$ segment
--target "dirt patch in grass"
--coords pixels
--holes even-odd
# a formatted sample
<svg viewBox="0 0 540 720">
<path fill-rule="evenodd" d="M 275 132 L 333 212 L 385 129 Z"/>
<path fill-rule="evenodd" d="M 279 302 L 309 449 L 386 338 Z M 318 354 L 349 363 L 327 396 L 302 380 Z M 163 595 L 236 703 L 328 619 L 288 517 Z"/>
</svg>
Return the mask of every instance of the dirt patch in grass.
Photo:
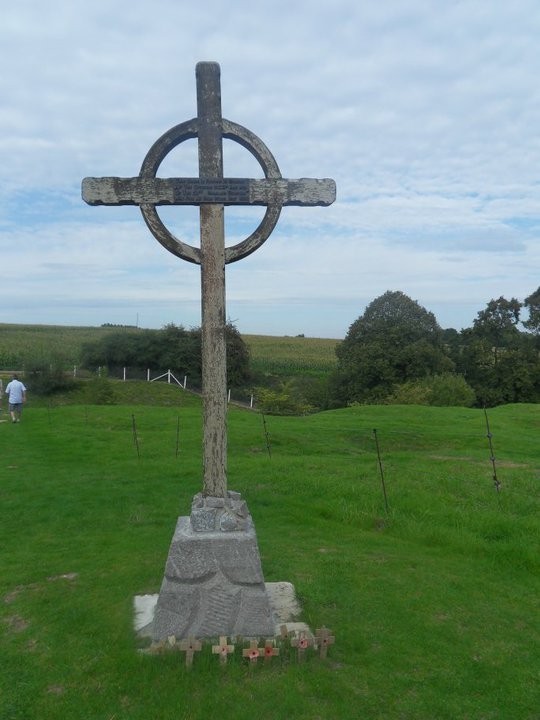
<svg viewBox="0 0 540 720">
<path fill-rule="evenodd" d="M 40 589 L 44 584 L 39 582 L 35 582 L 24 585 L 19 585 L 5 595 L 3 599 L 5 604 L 12 604 L 23 591 L 34 590 Z M 47 582 L 54 582 L 60 580 L 66 580 L 73 581 L 78 577 L 78 573 L 73 572 L 69 573 L 46 577 Z"/>
<path fill-rule="evenodd" d="M 27 629 L 30 623 L 19 615 L 13 615 L 9 616 L 3 620 L 11 631 L 15 633 L 21 632 Z"/>
<path fill-rule="evenodd" d="M 476 464 L 483 464 L 490 461 L 488 457 L 484 460 L 479 460 L 479 459 L 466 456 L 456 456 L 434 455 L 429 455 L 430 459 L 437 460 L 459 462 L 466 462 Z M 528 463 L 520 463 L 509 461 L 496 459 L 497 466 L 507 468 L 529 468 Z"/>
</svg>

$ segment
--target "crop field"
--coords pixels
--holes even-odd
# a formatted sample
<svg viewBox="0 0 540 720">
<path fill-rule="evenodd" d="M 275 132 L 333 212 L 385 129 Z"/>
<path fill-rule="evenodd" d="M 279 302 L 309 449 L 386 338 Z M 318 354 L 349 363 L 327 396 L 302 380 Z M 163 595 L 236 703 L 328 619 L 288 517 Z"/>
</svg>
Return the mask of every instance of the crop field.
<svg viewBox="0 0 540 720">
<path fill-rule="evenodd" d="M 55 356 L 62 358 L 67 369 L 79 364 L 80 360 L 81 347 L 84 343 L 96 341 L 110 332 L 137 332 L 135 327 L 81 327 L 38 325 L 20 325 L 0 324 L 0 370 L 22 369 L 27 359 L 32 359 Z M 324 372 L 332 369 L 336 364 L 335 350 L 337 340 L 300 337 L 280 337 L 256 335 L 244 335 L 243 338 L 250 351 L 253 369 L 257 372 L 265 374 L 288 375 L 300 372 L 307 374 Z"/>
<path fill-rule="evenodd" d="M 0 324 L 0 369 L 15 370 L 21 370 L 27 359 L 36 359 L 56 357 L 62 358 L 67 369 L 79 363 L 81 347 L 84 343 L 96 341 L 108 333 L 115 331 L 123 331 L 123 328 L 101 327 L 84 327 L 68 326 Z M 134 328 L 126 328 L 125 330 L 134 330 Z"/>
<path fill-rule="evenodd" d="M 254 371 L 262 373 L 283 376 L 288 376 L 298 373 L 308 375 L 331 371 L 336 365 L 335 348 L 339 341 L 329 339 L 298 337 L 278 337 L 254 335 L 246 335 L 242 337 L 250 350 L 251 364 Z"/>
<path fill-rule="evenodd" d="M 202 720 L 253 716 L 273 720 L 538 720 L 540 655 L 539 605 L 540 589 L 540 445 L 540 411 L 538 405 L 506 405 L 488 413 L 501 493 L 496 492 L 483 412 L 477 409 L 400 406 L 362 406 L 301 417 L 266 417 L 230 406 L 228 416 L 228 486 L 243 493 L 254 519 L 266 581 L 293 582 L 302 608 L 300 618 L 314 630 L 326 625 L 336 638 L 325 660 L 309 648 L 301 662 L 295 648 L 279 642 L 279 656 L 253 663 L 242 656 L 243 640 L 237 637 L 234 652 L 223 667 L 206 642 L 188 670 L 179 650 L 149 656 L 133 630 L 133 596 L 158 592 L 177 515 L 188 515 L 192 496 L 201 489 L 201 409 L 199 399 L 167 384 L 106 381 L 114 394 L 115 406 L 96 405 L 82 398 L 77 404 L 37 403 L 30 396 L 20 424 L 10 424 L 0 414 L 0 653 L 0 719 L 11 720 Z"/>
</svg>

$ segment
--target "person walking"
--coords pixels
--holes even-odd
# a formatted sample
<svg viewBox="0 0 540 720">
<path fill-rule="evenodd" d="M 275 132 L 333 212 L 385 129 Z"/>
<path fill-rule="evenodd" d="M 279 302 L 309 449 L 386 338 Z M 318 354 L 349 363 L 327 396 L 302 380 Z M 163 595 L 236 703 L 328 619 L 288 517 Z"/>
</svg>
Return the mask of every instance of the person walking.
<svg viewBox="0 0 540 720">
<path fill-rule="evenodd" d="M 26 388 L 23 383 L 19 381 L 18 376 L 14 374 L 11 380 L 7 385 L 5 389 L 5 392 L 8 398 L 9 408 L 12 421 L 14 423 L 20 422 L 23 403 L 26 403 Z"/>
</svg>

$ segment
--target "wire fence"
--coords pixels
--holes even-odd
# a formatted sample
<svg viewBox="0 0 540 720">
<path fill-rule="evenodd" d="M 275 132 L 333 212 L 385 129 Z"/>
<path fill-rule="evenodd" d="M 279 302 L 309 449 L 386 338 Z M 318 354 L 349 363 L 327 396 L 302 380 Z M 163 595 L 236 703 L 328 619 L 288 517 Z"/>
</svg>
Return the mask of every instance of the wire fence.
<svg viewBox="0 0 540 720">
<path fill-rule="evenodd" d="M 146 369 L 122 367 L 109 369 L 105 368 L 98 368 L 97 376 L 105 375 L 109 378 L 125 382 L 131 380 L 151 382 L 164 382 L 177 385 L 185 391 L 200 395 L 202 394 L 202 385 L 199 377 L 191 377 L 181 371 L 168 369 L 164 371 Z M 248 388 L 229 388 L 227 392 L 227 402 L 256 410 L 256 397 Z M 76 367 L 73 371 L 73 377 L 79 377 L 80 373 Z"/>
<path fill-rule="evenodd" d="M 199 377 L 191 377 L 181 371 L 169 369 L 162 371 L 132 367 L 98 367 L 95 373 L 74 365 L 71 370 L 66 371 L 65 374 L 76 379 L 87 380 L 97 376 L 125 382 L 130 381 L 163 382 L 177 385 L 185 391 L 200 395 L 202 394 L 202 384 Z M 256 410 L 256 397 L 250 389 L 233 387 L 227 390 L 227 399 L 229 403 Z M 24 370 L 0 369 L 0 377 L 6 380 L 15 373 L 24 376 Z"/>
</svg>

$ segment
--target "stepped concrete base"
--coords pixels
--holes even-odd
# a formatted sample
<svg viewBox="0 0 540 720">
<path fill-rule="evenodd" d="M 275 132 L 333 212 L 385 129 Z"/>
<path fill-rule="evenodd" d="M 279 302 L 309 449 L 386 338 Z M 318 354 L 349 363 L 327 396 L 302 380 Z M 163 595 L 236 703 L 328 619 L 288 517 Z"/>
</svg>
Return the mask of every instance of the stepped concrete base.
<svg viewBox="0 0 540 720">
<path fill-rule="evenodd" d="M 264 581 L 253 522 L 238 494 L 234 494 L 234 501 L 225 500 L 225 507 L 216 509 L 214 499 L 204 499 L 205 507 L 201 506 L 201 497 L 196 497 L 191 517 L 180 517 L 171 543 L 163 580 L 152 621 L 152 639 L 157 642 L 173 636 L 180 638 L 192 637 L 200 638 L 221 636 L 270 636 L 274 634 L 275 620 Z"/>
</svg>

